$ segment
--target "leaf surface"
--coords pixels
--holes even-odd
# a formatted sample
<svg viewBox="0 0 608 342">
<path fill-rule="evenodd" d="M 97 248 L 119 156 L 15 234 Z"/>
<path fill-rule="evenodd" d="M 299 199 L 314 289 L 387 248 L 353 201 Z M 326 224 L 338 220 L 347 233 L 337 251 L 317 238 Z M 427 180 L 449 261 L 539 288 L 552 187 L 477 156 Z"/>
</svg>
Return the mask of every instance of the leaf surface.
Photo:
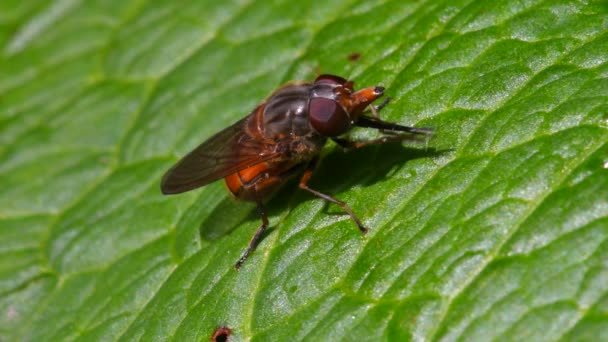
<svg viewBox="0 0 608 342">
<path fill-rule="evenodd" d="M 146 1 L 10 0 L 0 3 L 0 185 L 0 340 L 207 340 L 217 326 L 230 326 L 236 340 L 583 340 L 608 340 L 608 8 L 600 1 L 327 1 L 323 2 L 265 1 Z M 338 208 L 288 186 L 267 204 L 272 227 L 239 273 L 232 267 L 260 223 L 251 204 L 234 203 L 219 182 L 180 196 L 162 196 L 159 189 L 160 176 L 181 156 L 210 136 L 247 114 L 274 89 L 287 81 L 314 78 L 316 71 L 353 78 L 358 86 L 384 85 L 393 101 L 381 113 L 386 120 L 437 129 L 429 146 L 381 146 L 345 153 L 330 143 L 310 186 L 346 201 L 371 229 L 365 237 Z M 360 129 L 352 135 L 358 139 L 373 138 L 376 133 Z"/>
</svg>

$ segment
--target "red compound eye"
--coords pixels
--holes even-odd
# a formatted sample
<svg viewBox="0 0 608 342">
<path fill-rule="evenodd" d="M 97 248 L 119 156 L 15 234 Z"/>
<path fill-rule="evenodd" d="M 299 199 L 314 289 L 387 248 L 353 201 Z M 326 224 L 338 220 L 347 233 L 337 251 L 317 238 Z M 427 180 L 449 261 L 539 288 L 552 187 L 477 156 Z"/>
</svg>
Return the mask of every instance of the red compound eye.
<svg viewBox="0 0 608 342">
<path fill-rule="evenodd" d="M 322 135 L 330 137 L 341 135 L 347 131 L 350 127 L 350 119 L 348 115 L 339 103 L 331 99 L 320 97 L 310 99 L 309 112 L 310 122 L 314 129 Z"/>
</svg>

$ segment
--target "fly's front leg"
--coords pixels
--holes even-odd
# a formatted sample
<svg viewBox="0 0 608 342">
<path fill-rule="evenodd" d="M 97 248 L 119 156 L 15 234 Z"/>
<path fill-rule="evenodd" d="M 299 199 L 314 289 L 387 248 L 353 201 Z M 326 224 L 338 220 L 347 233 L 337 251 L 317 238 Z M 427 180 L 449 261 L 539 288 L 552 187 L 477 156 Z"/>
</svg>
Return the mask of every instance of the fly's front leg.
<svg viewBox="0 0 608 342">
<path fill-rule="evenodd" d="M 339 138 L 330 138 L 340 146 L 346 149 L 356 149 L 361 148 L 367 146 L 381 144 L 391 142 L 403 142 L 407 141 L 414 142 L 423 142 L 427 139 L 416 135 L 406 134 L 396 134 L 384 136 L 376 139 L 362 141 L 352 141 L 347 139 Z"/>
<path fill-rule="evenodd" d="M 365 227 L 347 204 L 328 195 L 315 190 L 310 188 L 307 184 L 311 177 L 313 173 L 315 167 L 318 160 L 314 159 L 308 166 L 300 180 L 299 185 L 300 188 L 309 192 L 316 196 L 335 204 L 341 207 L 352 219 L 363 234 L 367 233 L 368 229 Z"/>
<path fill-rule="evenodd" d="M 354 126 L 368 128 L 372 128 L 376 129 L 380 131 L 389 131 L 392 133 L 408 133 L 412 135 L 416 135 L 423 136 L 429 138 L 433 136 L 434 130 L 433 128 L 425 127 L 420 128 L 400 125 L 396 123 L 388 122 L 372 117 L 364 116 L 360 116 L 356 122 Z"/>
<path fill-rule="evenodd" d="M 366 146 L 391 142 L 427 142 L 433 135 L 434 130 L 432 128 L 424 127 L 420 128 L 405 126 L 394 123 L 383 121 L 374 117 L 361 116 L 355 124 L 357 127 L 372 128 L 376 129 L 385 135 L 375 139 L 364 141 L 352 141 L 341 138 L 330 138 L 335 142 L 342 147 L 348 149 L 354 149 Z"/>
</svg>

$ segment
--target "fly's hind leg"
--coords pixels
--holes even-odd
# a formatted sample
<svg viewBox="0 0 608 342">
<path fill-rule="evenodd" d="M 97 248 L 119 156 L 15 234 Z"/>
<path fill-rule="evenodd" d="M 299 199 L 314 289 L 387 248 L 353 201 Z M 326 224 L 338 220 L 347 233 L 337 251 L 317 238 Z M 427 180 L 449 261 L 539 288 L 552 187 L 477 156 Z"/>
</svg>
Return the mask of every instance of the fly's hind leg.
<svg viewBox="0 0 608 342">
<path fill-rule="evenodd" d="M 307 184 L 311 177 L 313 173 L 315 167 L 318 160 L 314 159 L 308 166 L 300 180 L 299 185 L 300 188 L 314 194 L 314 195 L 339 206 L 348 214 L 355 223 L 359 229 L 364 235 L 369 230 L 365 227 L 347 204 L 326 194 L 320 192 L 310 188 Z"/>
<path fill-rule="evenodd" d="M 257 206 L 257 211 L 261 218 L 262 222 L 261 226 L 256 230 L 256 232 L 250 241 L 248 246 L 242 254 L 237 262 L 234 267 L 238 270 L 258 244 L 262 235 L 269 225 L 269 221 L 262 203 L 260 199 L 256 202 Z"/>
<path fill-rule="evenodd" d="M 285 180 L 295 175 L 302 170 L 302 166 L 297 166 L 277 175 L 269 172 L 261 173 L 248 182 L 243 182 L 243 187 L 244 191 L 252 191 L 254 194 L 258 213 L 262 221 L 262 223 L 251 239 L 247 248 L 243 252 L 234 267 L 238 270 L 249 256 L 256 248 L 260 241 L 263 234 L 270 224 L 263 204 L 263 194 L 259 193 L 265 188 L 267 189 L 275 187 L 279 185 Z"/>
</svg>

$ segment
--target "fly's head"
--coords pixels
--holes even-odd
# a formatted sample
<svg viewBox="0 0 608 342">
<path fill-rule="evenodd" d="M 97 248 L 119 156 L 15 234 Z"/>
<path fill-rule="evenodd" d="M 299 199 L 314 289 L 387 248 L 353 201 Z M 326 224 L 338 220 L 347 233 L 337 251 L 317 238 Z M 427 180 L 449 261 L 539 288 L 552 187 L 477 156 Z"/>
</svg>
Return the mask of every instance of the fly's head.
<svg viewBox="0 0 608 342">
<path fill-rule="evenodd" d="M 347 132 L 358 119 L 360 115 L 365 109 L 369 105 L 378 98 L 383 95 L 384 88 L 380 86 L 364 88 L 358 91 L 354 91 L 354 82 L 350 81 L 338 76 L 332 75 L 320 75 L 313 83 L 309 105 L 309 116 L 312 127 L 320 134 L 327 137 L 333 137 L 341 135 Z"/>
</svg>

